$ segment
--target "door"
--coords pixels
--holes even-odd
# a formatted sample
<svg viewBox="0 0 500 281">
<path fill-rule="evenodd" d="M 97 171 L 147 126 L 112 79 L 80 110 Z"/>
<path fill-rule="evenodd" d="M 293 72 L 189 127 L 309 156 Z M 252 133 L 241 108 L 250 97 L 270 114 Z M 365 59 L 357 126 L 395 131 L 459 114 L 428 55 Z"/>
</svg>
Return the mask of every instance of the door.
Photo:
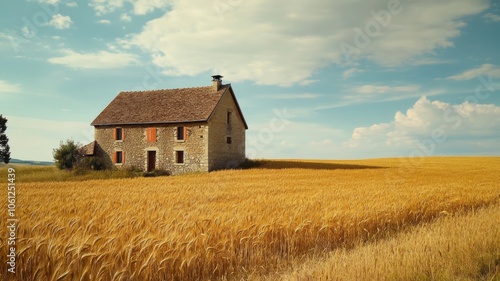
<svg viewBox="0 0 500 281">
<path fill-rule="evenodd" d="M 156 151 L 148 151 L 147 158 L 147 171 L 150 172 L 154 170 L 155 170 L 156 156 Z"/>
</svg>

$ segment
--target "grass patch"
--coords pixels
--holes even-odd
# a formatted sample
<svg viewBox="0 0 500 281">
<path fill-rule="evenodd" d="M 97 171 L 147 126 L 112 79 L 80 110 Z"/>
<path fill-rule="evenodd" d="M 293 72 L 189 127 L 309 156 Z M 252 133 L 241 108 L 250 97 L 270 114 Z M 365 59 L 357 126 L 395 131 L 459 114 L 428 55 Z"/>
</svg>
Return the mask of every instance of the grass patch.
<svg viewBox="0 0 500 281">
<path fill-rule="evenodd" d="M 10 167 L 15 169 L 16 173 L 16 181 L 20 183 L 37 182 L 45 182 L 54 181 L 58 182 L 73 181 L 83 181 L 94 180 L 111 179 L 130 178 L 142 176 L 142 172 L 135 171 L 130 169 L 114 170 L 103 170 L 99 171 L 81 170 L 68 171 L 59 169 L 54 166 L 38 166 L 22 165 L 11 164 L 0 167 L 0 178 L 7 178 L 7 169 Z"/>
</svg>

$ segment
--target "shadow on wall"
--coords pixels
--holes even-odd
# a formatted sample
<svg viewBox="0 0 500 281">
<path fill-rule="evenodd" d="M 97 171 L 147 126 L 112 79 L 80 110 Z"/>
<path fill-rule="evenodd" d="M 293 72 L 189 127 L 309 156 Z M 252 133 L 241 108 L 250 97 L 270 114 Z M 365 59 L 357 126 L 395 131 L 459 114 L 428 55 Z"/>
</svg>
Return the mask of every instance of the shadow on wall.
<svg viewBox="0 0 500 281">
<path fill-rule="evenodd" d="M 96 156 L 101 158 L 103 162 L 105 169 L 111 169 L 115 167 L 111 158 L 104 150 L 100 145 L 98 142 L 96 142 L 95 147 L 95 154 Z"/>
<path fill-rule="evenodd" d="M 316 162 L 285 160 L 275 160 L 271 161 L 267 160 L 259 160 L 255 168 L 262 169 L 307 169 L 326 170 L 349 169 L 383 169 L 388 167 L 378 166 L 361 165 L 341 163 L 323 162 Z"/>
</svg>

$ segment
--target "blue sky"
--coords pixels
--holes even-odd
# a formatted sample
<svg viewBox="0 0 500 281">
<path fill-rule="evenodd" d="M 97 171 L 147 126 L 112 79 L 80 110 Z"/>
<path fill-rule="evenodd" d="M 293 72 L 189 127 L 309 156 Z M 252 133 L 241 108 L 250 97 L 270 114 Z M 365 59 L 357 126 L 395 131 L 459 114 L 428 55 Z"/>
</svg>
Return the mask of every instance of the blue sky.
<svg viewBox="0 0 500 281">
<path fill-rule="evenodd" d="M 0 113 L 9 119 L 8 127 L 12 157 L 29 160 L 52 160 L 52 150 L 63 140 L 71 138 L 83 144 L 93 141 L 93 129 L 89 124 L 120 91 L 201 86 L 210 85 L 212 74 L 223 74 L 225 83 L 231 83 L 250 128 L 247 132 L 247 155 L 251 158 L 300 158 L 349 159 L 402 156 L 461 155 L 500 155 L 500 3 L 492 1 L 444 0 L 303 1 L 183 0 L 112 0 L 71 1 L 59 0 L 18 1 L 4 0 L 0 6 Z"/>
</svg>

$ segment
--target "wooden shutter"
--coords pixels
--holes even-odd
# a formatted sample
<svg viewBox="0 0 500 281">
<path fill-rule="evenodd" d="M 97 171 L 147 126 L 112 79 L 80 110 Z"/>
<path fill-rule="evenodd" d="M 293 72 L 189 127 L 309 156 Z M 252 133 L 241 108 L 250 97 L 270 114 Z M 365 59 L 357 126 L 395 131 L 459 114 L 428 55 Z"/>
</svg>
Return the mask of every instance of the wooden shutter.
<svg viewBox="0 0 500 281">
<path fill-rule="evenodd" d="M 117 161 L 117 153 L 116 150 L 113 154 L 113 163 L 115 163 L 116 165 Z"/>
<path fill-rule="evenodd" d="M 113 130 L 113 139 L 116 140 L 117 140 L 117 131 L 115 127 Z"/>
<path fill-rule="evenodd" d="M 125 163 L 125 153 L 126 152 L 122 151 L 122 163 Z"/>
<path fill-rule="evenodd" d="M 186 140 L 187 134 L 187 128 L 185 127 L 183 127 L 183 139 Z"/>
<path fill-rule="evenodd" d="M 124 130 L 125 132 L 124 128 L 121 128 L 121 132 L 122 134 L 121 139 L 123 142 L 124 138 Z"/>
<path fill-rule="evenodd" d="M 147 141 L 150 142 L 155 142 L 157 141 L 156 137 L 156 133 L 157 129 L 155 128 L 148 128 L 147 131 Z"/>
</svg>

